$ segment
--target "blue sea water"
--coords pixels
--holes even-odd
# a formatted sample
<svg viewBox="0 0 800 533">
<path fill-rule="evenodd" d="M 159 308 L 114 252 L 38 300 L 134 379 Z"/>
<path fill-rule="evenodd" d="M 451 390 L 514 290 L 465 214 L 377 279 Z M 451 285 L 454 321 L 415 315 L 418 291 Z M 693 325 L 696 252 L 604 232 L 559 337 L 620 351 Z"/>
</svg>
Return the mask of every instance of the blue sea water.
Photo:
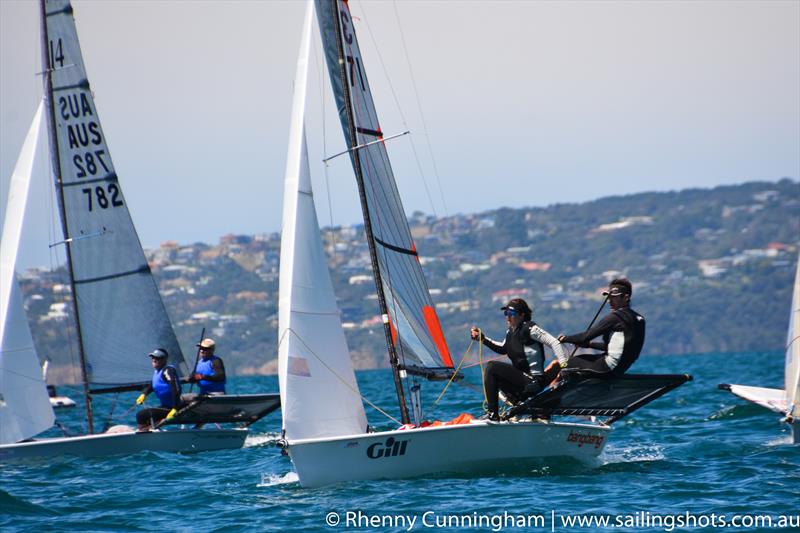
<svg viewBox="0 0 800 533">
<path fill-rule="evenodd" d="M 0 531 L 240 531 L 433 530 L 447 517 L 456 516 L 447 529 L 461 531 L 661 531 L 711 529 L 738 521 L 734 531 L 768 530 L 767 516 L 776 528 L 783 515 L 794 522 L 788 530 L 800 531 L 800 446 L 791 445 L 787 428 L 779 423 L 778 416 L 717 389 L 717 383 L 739 383 L 783 388 L 783 356 L 779 352 L 642 357 L 631 370 L 638 373 L 692 373 L 694 380 L 617 423 L 599 463 L 590 466 L 565 460 L 546 461 L 532 470 L 492 477 L 433 477 L 401 480 L 353 482 L 314 490 L 299 487 L 290 461 L 275 444 L 281 428 L 278 412 L 254 425 L 244 449 L 191 455 L 152 453 L 93 459 L 70 457 L 0 465 Z M 363 395 L 393 413 L 397 412 L 389 371 L 366 371 L 357 374 Z M 481 395 L 472 387 L 452 386 L 432 417 L 448 420 L 462 411 L 480 412 Z M 232 378 L 229 392 L 248 393 L 278 390 L 275 376 Z M 80 409 L 57 411 L 60 423 L 79 430 L 82 414 Z M 136 397 L 132 394 L 119 397 L 114 416 L 122 416 Z M 606 515 L 611 525 L 566 523 L 579 515 L 585 520 Z M 370 423 L 387 428 L 386 418 L 370 410 Z M 427 386 L 428 405 L 432 404 L 442 385 Z M 110 399 L 102 399 L 96 410 L 108 412 Z M 330 527 L 325 521 L 334 512 L 340 523 Z M 481 382 L 474 369 L 467 378 L 475 385 Z M 134 423 L 132 412 L 115 422 Z M 360 521 L 347 523 L 348 513 Z"/>
</svg>

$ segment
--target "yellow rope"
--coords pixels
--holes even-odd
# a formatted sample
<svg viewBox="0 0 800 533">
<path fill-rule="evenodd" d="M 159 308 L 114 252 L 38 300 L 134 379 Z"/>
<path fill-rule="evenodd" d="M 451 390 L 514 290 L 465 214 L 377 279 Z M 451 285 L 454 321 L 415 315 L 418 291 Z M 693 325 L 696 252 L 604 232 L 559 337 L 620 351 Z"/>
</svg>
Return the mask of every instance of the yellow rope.
<svg viewBox="0 0 800 533">
<path fill-rule="evenodd" d="M 470 344 L 461 359 L 458 366 L 438 397 L 433 404 L 438 405 L 449 386 L 453 381 L 460 370 L 476 339 L 472 339 Z M 483 346 L 482 340 L 478 342 L 479 364 L 481 367 L 481 372 L 482 388 L 484 399 L 484 407 L 488 405 L 488 401 L 486 397 L 486 393 L 484 379 L 484 374 L 482 350 Z M 478 327 L 478 340 L 483 338 L 482 330 Z M 475 365 L 468 365 L 466 368 Z"/>
<path fill-rule="evenodd" d="M 465 352 L 462 357 L 457 368 L 454 371 L 440 394 L 436 400 L 435 399 L 434 405 L 438 405 L 439 401 L 441 400 L 449 386 L 453 381 L 457 375 L 462 366 L 474 343 L 474 339 L 473 338 L 470 344 Z"/>
</svg>

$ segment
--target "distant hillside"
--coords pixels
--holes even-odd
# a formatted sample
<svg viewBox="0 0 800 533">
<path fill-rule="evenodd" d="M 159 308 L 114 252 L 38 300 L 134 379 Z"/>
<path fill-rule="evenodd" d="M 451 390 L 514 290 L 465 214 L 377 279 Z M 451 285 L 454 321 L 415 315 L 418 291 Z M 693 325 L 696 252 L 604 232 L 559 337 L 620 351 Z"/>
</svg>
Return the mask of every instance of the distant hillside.
<svg viewBox="0 0 800 533">
<path fill-rule="evenodd" d="M 785 178 L 778 182 L 756 182 L 713 188 L 609 197 L 582 204 L 561 204 L 543 208 L 499 209 L 477 214 L 436 218 L 416 212 L 409 221 L 450 347 L 457 361 L 468 345 L 468 327 L 478 323 L 490 334 L 503 335 L 503 320 L 498 309 L 509 297 L 522 296 L 535 306 L 535 319 L 553 334 L 583 330 L 601 302 L 600 289 L 612 278 L 623 274 L 634 282 L 633 307 L 646 316 L 648 325 L 645 354 L 782 349 L 785 341 L 791 286 L 800 243 L 800 184 Z M 238 373 L 274 372 L 276 368 L 278 267 L 280 244 L 278 234 L 223 237 L 218 245 L 166 243 L 147 253 L 182 345 L 193 358 L 193 345 L 203 326 L 216 338 L 229 370 Z M 350 348 L 358 368 L 386 366 L 385 349 L 362 226 L 329 228 L 323 231 Z M 61 366 L 75 360 L 68 325 L 64 273 L 29 272 L 22 286 L 39 351 Z"/>
</svg>

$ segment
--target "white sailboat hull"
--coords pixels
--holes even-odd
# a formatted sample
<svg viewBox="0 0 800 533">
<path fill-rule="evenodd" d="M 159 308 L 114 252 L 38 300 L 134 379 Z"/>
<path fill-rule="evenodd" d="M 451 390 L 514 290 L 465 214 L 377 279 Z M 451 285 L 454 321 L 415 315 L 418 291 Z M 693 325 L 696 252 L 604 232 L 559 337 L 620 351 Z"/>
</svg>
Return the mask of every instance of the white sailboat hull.
<svg viewBox="0 0 800 533">
<path fill-rule="evenodd" d="M 305 439 L 288 443 L 288 451 L 297 472 L 300 484 L 306 487 L 317 487 L 340 482 L 358 480 L 413 477 L 437 473 L 473 474 L 507 472 L 523 472 L 526 466 L 550 457 L 568 457 L 588 461 L 598 456 L 604 448 L 610 428 L 591 424 L 534 422 L 494 423 L 474 420 L 471 424 L 402 430 L 322 439 Z"/>
<path fill-rule="evenodd" d="M 775 412 L 786 415 L 787 411 L 786 395 L 784 389 L 778 389 L 740 385 L 729 385 L 730 392 L 739 397 Z"/>
<path fill-rule="evenodd" d="M 96 457 L 123 454 L 132 454 L 144 451 L 171 452 L 182 452 L 187 453 L 241 448 L 248 433 L 247 429 L 183 429 L 166 431 L 106 433 L 72 437 L 35 439 L 17 444 L 0 445 L 0 462 L 27 458 L 71 455 L 89 457 Z"/>
<path fill-rule="evenodd" d="M 786 392 L 782 389 L 778 389 L 738 385 L 727 385 L 726 389 L 737 396 L 767 409 L 785 416 L 789 416 L 789 408 L 786 399 Z M 800 444 L 800 421 L 794 420 L 791 422 L 784 420 L 789 426 L 792 434 L 792 444 Z"/>
</svg>

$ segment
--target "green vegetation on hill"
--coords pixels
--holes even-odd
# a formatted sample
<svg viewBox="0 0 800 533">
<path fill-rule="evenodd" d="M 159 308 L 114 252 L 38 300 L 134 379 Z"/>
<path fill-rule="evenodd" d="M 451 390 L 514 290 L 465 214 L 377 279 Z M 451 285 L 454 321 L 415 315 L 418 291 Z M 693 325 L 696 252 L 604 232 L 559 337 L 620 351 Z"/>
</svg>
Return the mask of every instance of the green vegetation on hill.
<svg viewBox="0 0 800 533">
<path fill-rule="evenodd" d="M 756 182 L 713 188 L 609 197 L 582 204 L 561 204 L 543 208 L 499 209 L 477 214 L 437 218 L 416 213 L 409 219 L 426 276 L 454 358 L 458 359 L 469 343 L 468 327 L 477 323 L 491 335 L 502 336 L 504 325 L 498 307 L 512 296 L 524 297 L 536 307 L 535 319 L 554 334 L 581 331 L 602 302 L 600 291 L 610 278 L 625 274 L 634 284 L 633 306 L 648 319 L 646 354 L 661 354 L 782 349 L 785 342 L 792 281 L 800 243 L 800 184 L 785 178 L 777 182 Z M 247 373 L 276 371 L 279 234 L 223 237 L 218 245 L 167 243 L 147 253 L 182 345 L 190 358 L 202 326 L 216 339 L 230 372 Z M 361 226 L 324 229 L 333 278 L 354 362 L 360 369 L 386 365 L 384 340 Z M 30 272 L 22 284 L 38 350 L 62 366 L 75 359 L 66 320 L 53 315 L 53 305 L 69 297 L 53 287 L 66 278 L 63 272 Z"/>
</svg>

